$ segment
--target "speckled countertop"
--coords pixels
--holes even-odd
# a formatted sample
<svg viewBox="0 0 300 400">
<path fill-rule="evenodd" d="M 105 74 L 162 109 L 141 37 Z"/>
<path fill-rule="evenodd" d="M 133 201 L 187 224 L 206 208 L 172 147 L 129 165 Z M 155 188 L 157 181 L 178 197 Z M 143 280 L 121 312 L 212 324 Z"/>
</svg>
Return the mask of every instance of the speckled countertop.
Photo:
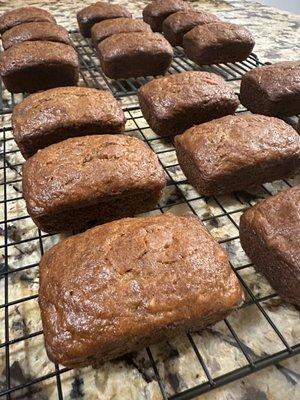
<svg viewBox="0 0 300 400">
<path fill-rule="evenodd" d="M 35 238 L 38 234 L 37 228 L 27 215 L 23 199 L 18 199 L 22 192 L 20 178 L 22 158 L 19 152 L 6 155 L 6 168 L 1 170 L 1 182 L 5 179 L 15 181 L 6 187 L 0 186 L 1 199 L 15 199 L 7 202 L 7 208 L 0 206 L 1 222 L 7 214 L 8 251 L 3 250 L 5 225 L 0 226 L 2 258 L 7 258 L 10 271 L 31 264 L 36 266 L 9 275 L 7 281 L 9 289 L 8 299 L 11 303 L 23 297 L 35 295 L 38 289 L 38 266 L 42 245 L 45 250 L 61 239 L 63 235 L 43 235 L 41 240 Z M 146 350 L 116 361 L 107 363 L 97 370 L 87 368 L 65 372 L 61 376 L 61 392 L 64 399 L 107 400 L 161 400 L 161 394 Z M 223 20 L 244 24 L 252 31 L 256 40 L 255 52 L 262 61 L 294 60 L 300 57 L 300 17 L 245 0 L 203 0 L 193 2 L 195 6 L 217 13 Z M 173 184 L 167 187 L 160 206 L 167 210 L 178 213 L 189 211 L 182 194 L 187 198 L 194 211 L 202 218 L 208 219 L 205 224 L 215 238 L 221 241 L 235 268 L 249 263 L 239 244 L 237 226 L 241 210 L 267 196 L 267 192 L 261 188 L 235 196 L 220 196 L 215 199 L 196 199 L 197 193 L 187 183 L 177 185 L 182 193 Z M 10 362 L 11 386 L 19 385 L 55 371 L 55 366 L 47 359 L 41 334 L 23 342 L 16 339 L 41 329 L 40 316 L 36 298 L 22 303 L 13 304 L 8 308 L 9 324 L 9 338 L 5 337 L 4 308 L 0 308 L 0 343 L 16 340 L 10 347 Z M 300 398 L 300 357 L 297 356 L 198 397 L 205 400 L 296 400 Z M 150 347 L 168 396 L 205 382 L 206 377 L 186 336 L 181 336 L 167 343 Z M 231 314 L 228 320 L 237 332 L 246 352 L 254 360 L 284 349 L 284 345 L 254 303 Z M 191 335 L 199 348 L 213 378 L 217 377 L 247 364 L 246 360 L 226 326 L 223 321 L 202 332 Z M 299 312 L 292 306 L 285 303 L 277 296 L 261 302 L 263 308 L 281 330 L 289 346 L 299 343 L 300 335 Z M 60 23 L 69 29 L 76 28 L 76 11 L 94 1 L 72 0 L 24 1 L 22 0 L 0 1 L 0 12 L 26 4 L 40 6 L 52 12 Z M 53 377 L 13 394 L 12 399 L 49 400 L 58 399 L 57 378 Z M 238 271 L 256 296 L 261 298 L 273 293 L 266 280 L 251 267 Z M 170 148 L 170 152 L 159 154 L 161 161 L 175 180 L 179 182 L 182 178 L 181 168 L 171 166 L 176 163 L 175 154 L 169 144 L 157 138 L 151 142 L 154 152 Z M 0 389 L 5 388 L 6 377 L 5 368 L 5 349 L 0 346 Z M 136 121 L 146 137 L 155 138 L 139 111 L 135 111 Z M 137 17 L 147 1 L 123 1 L 118 2 L 126 4 Z M 279 181 L 263 186 L 273 194 L 287 187 L 285 182 Z M 133 135 L 140 136 L 137 126 L 129 119 L 126 125 Z M 5 302 L 5 279 L 0 280 L 0 304 Z M 13 140 L 6 140 L 6 152 L 17 148 Z M 2 127 L 10 125 L 10 115 L 1 117 Z M 289 178 L 289 184 L 300 183 L 300 176 Z M 231 218 L 222 215 L 221 207 L 231 213 Z M 11 138 L 11 131 L 6 131 L 6 139 Z M 25 219 L 14 220 L 21 216 Z"/>
</svg>

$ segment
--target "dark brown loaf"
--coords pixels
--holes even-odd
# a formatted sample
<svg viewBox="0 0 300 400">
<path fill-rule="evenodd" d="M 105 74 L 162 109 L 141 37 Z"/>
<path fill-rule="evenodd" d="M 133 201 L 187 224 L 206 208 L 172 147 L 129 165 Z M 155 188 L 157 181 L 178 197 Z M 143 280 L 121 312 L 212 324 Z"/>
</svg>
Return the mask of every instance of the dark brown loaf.
<svg viewBox="0 0 300 400">
<path fill-rule="evenodd" d="M 151 81 L 140 88 L 138 92 L 138 97 L 142 112 L 152 130 L 158 135 L 163 136 L 173 136 L 181 133 L 191 126 L 216 118 L 229 114 L 233 114 L 239 103 L 237 97 L 234 92 L 221 77 L 213 73 L 194 71 L 190 71 L 161 78 Z"/>
<path fill-rule="evenodd" d="M 183 47 L 187 57 L 199 65 L 215 64 L 219 63 L 234 62 L 241 61 L 247 58 L 253 49 L 255 42 L 250 32 L 245 27 L 234 24 L 221 22 L 218 22 L 197 26 L 183 36 Z"/>
<path fill-rule="evenodd" d="M 296 305 L 300 306 L 300 248 L 299 244 L 300 234 L 300 185 L 282 192 L 259 203 L 255 206 L 247 210 L 242 216 L 240 222 L 240 238 L 242 246 L 246 253 L 251 259 L 259 270 L 264 274 L 272 286 L 283 299 Z"/>
<path fill-rule="evenodd" d="M 229 264 L 226 254 L 194 215 L 176 216 L 169 213 L 160 216 L 128 219 L 123 219 L 91 229 L 82 234 L 68 238 L 45 253 L 40 264 L 40 282 L 39 297 L 46 347 L 49 358 L 55 362 L 72 367 L 98 364 L 157 342 L 171 338 L 183 332 L 200 330 L 224 318 L 243 301 L 243 292 L 236 276 Z"/>
<path fill-rule="evenodd" d="M 91 32 L 92 42 L 95 48 L 102 41 L 108 37 L 112 36 L 114 34 L 133 32 L 151 32 L 150 26 L 141 20 L 134 19 L 128 18 L 120 18 L 116 19 L 110 19 L 102 21 L 96 24 L 92 27 Z"/>
<path fill-rule="evenodd" d="M 150 25 L 154 32 L 162 32 L 162 27 L 164 19 L 173 13 L 180 11 L 192 9 L 191 5 L 187 2 L 180 0 L 166 0 L 162 1 L 153 1 L 146 6 L 143 11 L 143 20 Z"/>
<path fill-rule="evenodd" d="M 13 135 L 23 156 L 27 158 L 31 156 L 39 150 L 52 144 L 66 139 L 70 137 L 83 136 L 90 134 L 120 134 L 124 132 L 125 124 L 125 117 L 123 112 L 117 101 L 110 92 L 91 88 L 77 87 L 66 87 L 64 88 L 56 88 L 34 94 L 28 97 L 14 108 L 12 118 Z"/>
<path fill-rule="evenodd" d="M 166 182 L 163 169 L 160 165 L 156 156 L 145 143 L 138 139 L 123 135 L 95 135 L 68 139 L 62 142 L 54 144 L 39 151 L 25 162 L 23 169 L 23 193 L 29 214 L 40 229 L 47 232 L 54 232 L 79 229 L 95 222 L 103 223 L 111 220 L 152 210 L 156 206 Z"/>
<path fill-rule="evenodd" d="M 160 33 L 146 32 L 134 32 L 126 33 L 116 34 L 107 38 L 98 45 L 98 51 L 102 69 L 107 76 L 113 79 L 118 79 L 143 76 L 153 76 L 165 74 L 172 62 L 173 52 L 172 48 L 166 39 Z"/>
<path fill-rule="evenodd" d="M 92 26 L 98 22 L 108 19 L 113 19 L 123 17 L 127 18 L 131 18 L 131 14 L 125 7 L 121 5 L 104 2 L 97 2 L 93 4 L 84 8 L 77 13 L 77 19 L 80 31 L 83 36 L 87 37 L 91 37 L 91 30 Z"/>
<path fill-rule="evenodd" d="M 63 27 L 54 23 L 50 22 L 32 22 L 30 23 L 22 24 L 14 27 L 7 31 L 2 35 L 2 45 L 5 50 L 16 44 L 26 41 L 38 41 L 36 40 L 55 42 L 59 42 L 67 44 L 70 44 L 70 41 L 68 31 Z"/>
<path fill-rule="evenodd" d="M 72 47 L 63 43 L 57 43 L 45 41 L 34 41 L 20 43 L 8 49 L 1 54 L 0 65 L 0 74 L 6 88 L 12 93 L 27 92 L 33 92 L 59 86 L 71 86 L 77 84 L 79 77 L 79 71 L 78 60 L 76 52 Z"/>
<path fill-rule="evenodd" d="M 183 36 L 189 31 L 196 26 L 219 21 L 218 17 L 208 12 L 195 10 L 190 10 L 188 11 L 180 11 L 172 14 L 163 21 L 163 31 L 164 35 L 169 42 L 174 46 L 183 46 Z"/>
<path fill-rule="evenodd" d="M 246 73 L 243 77 L 241 82 L 240 95 L 242 104 L 252 112 L 266 115 L 283 117 L 288 116 L 292 116 L 300 113 L 300 61 L 295 62 L 281 62 L 257 68 Z"/>
<path fill-rule="evenodd" d="M 246 189 L 253 186 L 285 177 L 295 172 L 300 166 L 300 137 L 292 127 L 281 120 L 275 118 L 249 114 L 247 115 L 227 116 L 189 129 L 182 135 L 175 138 L 176 151 L 179 163 L 189 182 L 203 195 L 213 195 Z"/>
<path fill-rule="evenodd" d="M 55 18 L 47 11 L 40 8 L 34 7 L 22 7 L 5 13 L 0 16 L 0 33 L 2 34 L 6 31 L 17 25 L 30 22 L 51 22 L 56 23 Z"/>
</svg>

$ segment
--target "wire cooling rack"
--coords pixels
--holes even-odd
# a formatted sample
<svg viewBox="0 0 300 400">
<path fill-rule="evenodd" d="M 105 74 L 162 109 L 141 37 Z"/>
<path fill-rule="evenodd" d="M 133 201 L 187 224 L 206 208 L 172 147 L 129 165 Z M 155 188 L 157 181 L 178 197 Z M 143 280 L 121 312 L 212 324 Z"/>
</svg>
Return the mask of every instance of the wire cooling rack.
<svg viewBox="0 0 300 400">
<path fill-rule="evenodd" d="M 196 363 L 194 367 L 197 373 L 189 385 L 182 387 L 165 373 L 168 360 L 161 358 L 155 345 L 145 350 L 146 359 L 140 365 L 138 356 L 126 357 L 145 378 L 146 382 L 153 380 L 158 384 L 162 399 L 178 400 L 189 399 L 271 365 L 278 365 L 283 360 L 300 352 L 300 344 L 291 339 L 277 314 L 273 314 L 268 304 L 275 300 L 280 302 L 279 298 L 266 283 L 265 290 L 259 290 L 249 277 L 258 275 L 242 251 L 239 243 L 238 222 L 241 213 L 260 199 L 270 196 L 277 191 L 294 185 L 298 177 L 265 185 L 251 192 L 243 192 L 228 196 L 214 196 L 207 198 L 199 195 L 187 182 L 178 164 L 172 139 L 161 139 L 153 133 L 144 119 L 133 95 L 139 87 L 151 78 L 144 78 L 113 81 L 103 75 L 96 57 L 89 43 L 76 32 L 72 32 L 71 36 L 80 60 L 81 83 L 87 86 L 105 89 L 109 88 L 116 97 L 122 101 L 125 114 L 127 118 L 126 133 L 142 138 L 157 155 L 168 177 L 168 184 L 162 201 L 151 213 L 176 212 L 191 212 L 199 216 L 210 231 L 229 254 L 232 266 L 245 290 L 246 300 L 244 305 L 221 323 L 223 328 L 206 330 L 212 335 L 225 338 L 236 353 L 234 357 L 240 360 L 240 364 L 215 375 L 205 348 L 205 338 L 201 333 L 187 334 L 184 339 L 188 344 L 188 349 Z M 0 396 L 8 399 L 39 398 L 48 382 L 57 387 L 53 398 L 66 399 L 64 377 L 71 370 L 58 365 L 42 369 L 42 373 L 34 376 L 23 368 L 23 373 L 16 365 L 17 357 L 13 347 L 22 344 L 32 343 L 43 337 L 39 321 L 33 326 L 22 330 L 22 334 L 15 335 L 12 309 L 20 311 L 20 307 L 30 302 L 37 303 L 37 291 L 31 289 L 21 296 L 14 296 L 14 286 L 19 278 L 33 280 L 38 277 L 37 269 L 40 257 L 47 247 L 59 239 L 56 235 L 50 235 L 42 232 L 35 227 L 25 209 L 21 185 L 21 168 L 23 160 L 12 136 L 12 129 L 10 123 L 10 115 L 15 104 L 22 100 L 22 95 L 12 96 L 1 88 L 0 111 L 2 115 L 2 144 L 1 155 L 2 159 L 1 204 L 3 212 L 0 222 L 3 240 L 1 247 L 4 261 L 1 272 L 2 291 L 0 309 L 0 317 L 5 322 L 0 348 L 3 353 L 4 367 L 3 375 L 0 379 Z M 220 74 L 238 90 L 239 81 L 245 72 L 261 64 L 254 54 L 241 63 L 207 66 L 200 69 Z M 237 323 L 242 312 L 250 315 L 250 309 L 264 327 L 262 331 L 254 332 L 247 336 Z M 168 73 L 176 73 L 186 70 L 199 69 L 190 60 L 186 59 L 181 49 L 176 47 L 174 61 Z M 256 335 L 260 336 L 265 351 L 259 352 L 253 350 Z M 30 229 L 23 235 L 18 234 L 18 226 L 23 227 L 29 224 Z M 276 342 L 276 346 L 270 346 L 270 337 Z M 31 249 L 30 258 L 26 254 L 28 245 Z M 241 107 L 237 112 L 248 112 Z M 72 398 L 81 398 L 75 394 Z M 294 313 L 293 307 L 287 305 Z M 264 278 L 259 276 L 259 282 Z"/>
</svg>

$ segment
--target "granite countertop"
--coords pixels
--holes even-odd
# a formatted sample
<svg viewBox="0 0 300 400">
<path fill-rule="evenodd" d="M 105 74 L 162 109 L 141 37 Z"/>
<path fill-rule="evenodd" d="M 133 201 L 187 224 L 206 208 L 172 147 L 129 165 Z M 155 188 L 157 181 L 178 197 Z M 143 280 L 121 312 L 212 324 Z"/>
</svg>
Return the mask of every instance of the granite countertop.
<svg viewBox="0 0 300 400">
<path fill-rule="evenodd" d="M 161 400 L 161 392 L 145 350 L 113 362 L 109 362 L 98 369 L 87 368 L 68 371 L 61 375 L 61 390 L 64 399 L 107 400 Z M 300 53 L 300 17 L 246 0 L 204 0 L 192 2 L 197 6 L 218 14 L 223 20 L 244 24 L 251 30 L 256 40 L 255 52 L 261 61 L 297 60 Z M 295 400 L 300 398 L 300 356 L 296 356 L 268 368 L 198 397 L 203 400 Z M 150 347 L 168 396 L 206 381 L 206 377 L 186 336 L 181 336 L 167 343 Z M 193 334 L 193 338 L 214 378 L 247 364 L 246 360 L 233 339 L 223 321 L 202 332 Z M 8 218 L 13 220 L 7 226 L 9 244 L 7 258 L 11 270 L 30 264 L 38 264 L 40 257 L 40 240 L 31 238 L 38 236 L 38 230 L 29 217 L 14 222 L 14 218 L 27 215 L 23 198 L 9 202 L 6 210 Z M 246 351 L 254 359 L 283 350 L 283 345 L 255 305 L 251 305 L 232 313 L 228 320 L 238 333 Z M 47 359 L 41 334 L 40 335 L 28 340 L 14 343 L 10 347 L 11 385 L 15 386 L 55 371 L 55 366 Z M 94 1 L 79 0 L 26 0 L 0 1 L 0 12 L 26 5 L 40 6 L 52 12 L 59 23 L 69 29 L 77 28 L 75 12 Z M 289 346 L 300 342 L 299 310 L 283 302 L 278 296 L 263 302 L 263 308 L 280 328 Z M 9 318 L 9 340 L 13 340 L 41 329 L 41 324 L 37 298 L 11 306 L 8 310 Z M 38 266 L 8 275 L 9 302 L 36 294 L 38 289 Z M 57 379 L 53 377 L 18 393 L 18 399 L 31 400 L 50 400 L 58 398 Z M 267 194 L 259 188 L 241 196 L 239 203 L 233 196 L 220 196 L 219 200 L 237 223 L 241 214 L 238 210 L 243 205 L 254 204 Z M 209 218 L 205 225 L 216 239 L 221 240 L 238 234 L 236 226 L 225 217 Z M 239 272 L 257 296 L 262 297 L 274 293 L 264 278 L 251 267 Z M 213 199 L 190 200 L 199 217 L 213 217 L 220 214 L 220 207 Z M 168 186 L 160 205 L 176 213 L 187 211 L 185 202 L 174 205 L 176 199 L 180 200 L 180 195 L 174 186 Z M 222 243 L 235 267 L 243 265 L 248 261 L 237 240 Z M 6 179 L 13 180 L 20 178 L 21 165 L 22 159 L 19 153 L 12 153 L 6 156 Z M 6 194 L 9 199 L 20 197 L 22 192 L 21 182 L 7 185 L 5 194 L 2 185 L 0 191 L 1 201 Z M 123 3 L 138 17 L 147 1 L 119 1 Z M 0 390 L 5 387 L 5 349 L 0 347 Z M 56 243 L 63 235 L 45 235 L 42 239 L 44 250 Z M 0 343 L 5 342 L 4 309 L 0 309 Z M 283 181 L 265 185 L 273 193 L 288 187 Z M 160 155 L 162 163 L 167 166 L 174 164 L 174 152 Z M 186 198 L 193 199 L 195 191 L 186 183 L 181 189 Z M 3 278 L 0 282 L 0 304 L 5 303 L 4 292 L 5 282 Z M 154 151 L 167 148 L 162 140 L 153 141 Z M 175 179 L 180 179 L 181 171 L 177 167 L 170 170 Z M 10 125 L 10 116 L 1 116 L 2 127 Z M 6 142 L 6 151 L 17 149 L 13 140 Z M 289 179 L 291 184 L 300 183 L 300 176 Z M 4 243 L 4 226 L 0 226 L 2 246 Z M 153 133 L 147 130 L 145 134 L 152 138 Z M 141 116 L 139 123 L 141 127 L 145 122 Z M 133 123 L 128 120 L 127 129 Z M 12 133 L 6 132 L 7 139 Z"/>
</svg>

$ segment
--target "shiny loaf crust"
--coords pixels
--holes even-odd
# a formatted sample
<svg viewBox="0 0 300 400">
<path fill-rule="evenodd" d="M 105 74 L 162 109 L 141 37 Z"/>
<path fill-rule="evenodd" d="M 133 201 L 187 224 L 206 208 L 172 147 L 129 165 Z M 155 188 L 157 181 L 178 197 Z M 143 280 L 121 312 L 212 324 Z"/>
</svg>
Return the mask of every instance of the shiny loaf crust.
<svg viewBox="0 0 300 400">
<path fill-rule="evenodd" d="M 154 343 L 171 338 L 183 332 L 200 330 L 226 317 L 229 313 L 243 302 L 243 292 L 236 276 L 229 264 L 227 256 L 220 246 L 211 236 L 197 217 L 191 215 L 177 216 L 169 213 L 158 216 L 128 219 L 124 219 L 93 228 L 79 235 L 71 237 L 61 242 L 45 253 L 40 264 L 40 282 L 39 297 L 46 348 L 49 357 L 52 361 L 71 367 L 99 364 Z"/>
<path fill-rule="evenodd" d="M 28 97 L 14 108 L 12 115 L 12 125 L 14 138 L 23 156 L 26 158 L 30 157 L 40 149 L 48 146 L 54 143 L 59 142 L 71 137 L 100 134 L 120 134 L 124 132 L 125 126 L 125 117 L 120 105 L 109 91 L 99 90 L 93 88 L 77 87 L 65 87 L 61 88 L 56 88 L 34 94 Z"/>
<path fill-rule="evenodd" d="M 92 224 L 106 222 L 111 220 L 152 210 L 159 200 L 166 183 L 165 174 L 154 152 L 140 139 L 123 135 L 95 135 L 67 139 L 62 142 L 54 144 L 39 151 L 25 162 L 22 175 L 23 193 L 29 214 L 40 229 L 47 232 L 56 232 L 82 228 Z"/>
</svg>

